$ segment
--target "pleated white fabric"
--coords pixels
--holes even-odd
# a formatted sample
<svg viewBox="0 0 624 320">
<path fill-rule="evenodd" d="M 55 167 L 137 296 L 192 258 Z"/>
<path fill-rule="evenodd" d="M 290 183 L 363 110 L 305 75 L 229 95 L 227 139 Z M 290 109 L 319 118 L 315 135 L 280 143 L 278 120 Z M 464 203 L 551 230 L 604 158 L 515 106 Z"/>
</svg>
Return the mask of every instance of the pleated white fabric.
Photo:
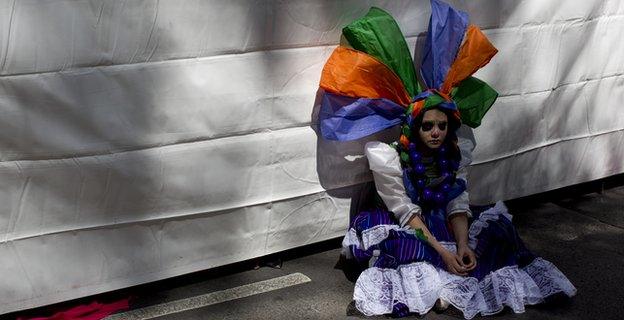
<svg viewBox="0 0 624 320">
<path fill-rule="evenodd" d="M 0 0 L 0 275 L 0 307 L 0 314 L 112 290 L 235 262 L 344 235 L 351 190 L 355 185 L 372 180 L 362 148 L 368 140 L 390 141 L 393 130 L 357 142 L 339 143 L 319 139 L 315 130 L 318 82 L 323 64 L 339 40 L 342 26 L 367 12 L 369 5 L 381 6 L 395 16 L 412 50 L 421 42 L 418 35 L 426 31 L 430 12 L 427 1 L 241 1 Z M 474 133 L 478 142 L 469 172 L 471 202 L 479 204 L 531 194 L 624 172 L 624 108 L 619 107 L 624 97 L 624 44 L 619 33 L 624 27 L 624 7 L 617 1 L 507 1 L 451 1 L 454 6 L 469 12 L 472 22 L 482 27 L 500 52 L 478 76 L 499 90 L 501 96 Z"/>
</svg>

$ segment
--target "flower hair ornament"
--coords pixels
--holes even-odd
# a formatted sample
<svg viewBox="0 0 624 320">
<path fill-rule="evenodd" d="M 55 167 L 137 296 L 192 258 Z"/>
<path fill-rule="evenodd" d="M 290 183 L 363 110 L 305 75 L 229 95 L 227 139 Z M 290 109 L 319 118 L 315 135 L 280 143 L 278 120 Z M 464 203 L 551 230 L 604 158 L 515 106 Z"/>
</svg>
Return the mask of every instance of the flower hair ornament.
<svg viewBox="0 0 624 320">
<path fill-rule="evenodd" d="M 479 127 L 483 117 L 497 98 L 499 94 L 484 82 L 471 76 L 480 68 L 487 64 L 498 51 L 477 26 L 468 24 L 468 15 L 439 0 L 431 0 L 432 12 L 422 56 L 420 75 L 425 87 L 424 91 L 418 82 L 417 75 L 407 44 L 395 20 L 383 10 L 373 7 L 366 15 L 343 28 L 343 35 L 351 47 L 340 46 L 335 49 L 323 68 L 320 85 L 324 91 L 319 116 L 321 133 L 325 139 L 344 141 L 355 140 L 397 125 L 402 125 L 400 134 L 395 145 L 400 156 L 406 194 L 416 203 L 428 206 L 442 206 L 465 190 L 465 181 L 454 178 L 460 164 L 454 129 L 452 133 L 453 144 L 447 141 L 434 155 L 440 179 L 434 183 L 427 178 L 421 155 L 412 141 L 413 121 L 430 108 L 436 108 L 444 111 L 453 123 L 463 123 L 473 128 Z"/>
</svg>

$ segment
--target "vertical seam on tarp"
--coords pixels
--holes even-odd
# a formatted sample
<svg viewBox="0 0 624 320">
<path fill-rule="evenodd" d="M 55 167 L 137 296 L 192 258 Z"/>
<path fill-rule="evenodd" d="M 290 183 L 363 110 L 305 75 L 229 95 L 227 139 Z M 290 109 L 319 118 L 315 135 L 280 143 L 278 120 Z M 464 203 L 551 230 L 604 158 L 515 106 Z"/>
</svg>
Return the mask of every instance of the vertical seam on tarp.
<svg viewBox="0 0 624 320">
<path fill-rule="evenodd" d="M 26 194 L 31 183 L 31 176 L 27 176 L 22 186 L 17 207 L 17 208 L 11 210 L 11 216 L 10 216 L 5 235 L 4 243 L 8 242 L 10 237 L 15 231 L 16 224 L 22 214 L 24 203 L 25 194 Z M 20 176 L 22 172 L 20 169 Z"/>
<path fill-rule="evenodd" d="M 274 210 L 273 209 L 275 183 L 276 167 L 275 146 L 274 148 L 275 140 L 275 132 L 269 128 L 268 138 L 269 140 L 268 146 L 269 146 L 270 167 L 269 192 L 270 195 L 267 209 L 268 211 L 267 217 L 268 221 L 265 226 L 266 230 L 265 232 L 264 255 L 268 253 L 269 240 L 272 230 L 271 224 Z M 272 129 L 275 115 L 274 113 L 275 97 L 276 96 L 275 89 L 275 79 L 272 77 L 269 82 L 270 88 L 269 87 L 270 96 L 268 110 L 270 117 L 270 126 Z M 270 36 L 269 38 L 272 38 L 275 28 L 275 17 L 273 13 L 269 13 L 270 6 L 267 6 L 264 12 L 265 18 L 270 19 L 270 26 L 268 32 Z M 271 75 L 274 70 L 271 65 L 266 65 L 271 63 L 271 60 L 267 60 L 265 56 L 264 63 L 265 71 L 268 70 Z M 246 38 L 245 49 L 247 49 L 249 42 L 249 38 Z M 266 36 L 267 29 L 264 34 Z"/>
<path fill-rule="evenodd" d="M 32 297 L 36 297 L 41 295 L 34 291 L 36 291 L 32 281 L 28 274 L 28 270 L 26 270 L 25 266 L 22 260 L 19 255 L 19 251 L 15 247 L 15 243 L 11 242 L 9 245 L 12 250 L 16 260 L 22 271 L 24 275 L 30 288 L 31 296 Z"/>
<path fill-rule="evenodd" d="M 588 85 L 588 81 L 582 86 L 581 91 L 581 95 L 583 98 L 584 103 L 585 101 L 585 107 L 584 109 L 586 125 L 587 131 L 590 136 L 593 135 L 593 132 L 590 125 L 590 119 L 589 108 L 591 107 L 587 97 L 586 90 Z"/>
</svg>

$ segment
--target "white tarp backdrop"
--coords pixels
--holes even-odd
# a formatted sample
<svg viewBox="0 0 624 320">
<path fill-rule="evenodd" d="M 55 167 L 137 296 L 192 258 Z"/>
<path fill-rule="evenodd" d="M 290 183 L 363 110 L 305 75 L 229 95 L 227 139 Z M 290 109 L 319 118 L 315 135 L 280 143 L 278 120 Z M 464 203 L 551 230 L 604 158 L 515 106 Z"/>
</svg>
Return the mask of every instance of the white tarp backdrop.
<svg viewBox="0 0 624 320">
<path fill-rule="evenodd" d="M 386 9 L 396 17 L 413 50 L 426 30 L 430 11 L 428 1 L 366 1 L 136 0 L 0 0 L 0 314 L 143 283 L 256 257 L 342 235 L 347 225 L 350 192 L 355 185 L 370 180 L 361 143 L 339 143 L 320 140 L 315 132 L 316 93 L 323 64 L 339 40 L 341 26 L 364 14 L 372 4 Z M 502 94 L 475 132 L 477 143 L 469 178 L 472 203 L 485 203 L 518 197 L 624 172 L 624 2 L 616 0 L 472 0 L 450 2 L 469 13 L 472 21 L 483 29 L 500 52 L 478 75 Z"/>
</svg>

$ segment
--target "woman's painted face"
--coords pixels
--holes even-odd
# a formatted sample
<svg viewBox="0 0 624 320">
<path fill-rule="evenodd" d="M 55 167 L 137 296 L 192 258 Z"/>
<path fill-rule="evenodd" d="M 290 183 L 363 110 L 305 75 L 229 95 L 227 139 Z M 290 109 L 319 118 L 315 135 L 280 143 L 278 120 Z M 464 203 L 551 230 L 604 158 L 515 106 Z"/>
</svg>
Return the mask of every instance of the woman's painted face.
<svg viewBox="0 0 624 320">
<path fill-rule="evenodd" d="M 436 109 L 425 111 L 419 131 L 419 135 L 422 142 L 431 149 L 436 149 L 440 147 L 446 138 L 448 127 L 448 119 L 445 113 Z"/>
</svg>

